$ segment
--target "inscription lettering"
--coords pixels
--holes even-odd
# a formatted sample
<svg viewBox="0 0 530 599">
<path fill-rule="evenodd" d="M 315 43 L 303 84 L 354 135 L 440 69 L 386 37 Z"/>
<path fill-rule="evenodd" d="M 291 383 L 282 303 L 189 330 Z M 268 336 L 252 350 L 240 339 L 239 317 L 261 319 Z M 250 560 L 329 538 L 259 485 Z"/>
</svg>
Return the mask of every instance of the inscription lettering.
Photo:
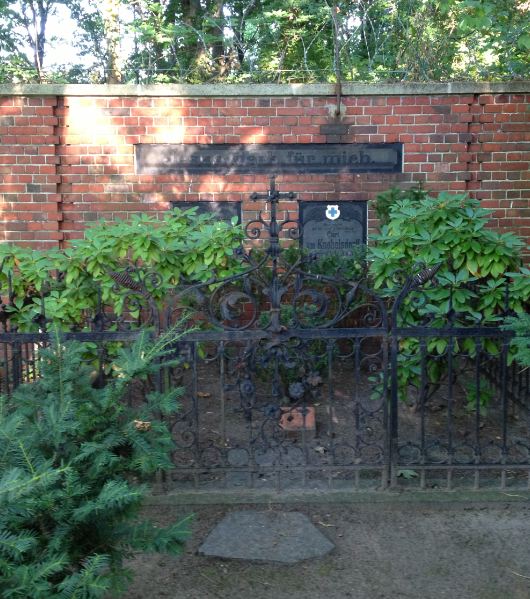
<svg viewBox="0 0 530 599">
<path fill-rule="evenodd" d="M 318 255 L 337 254 L 346 256 L 354 254 L 358 248 L 366 243 L 367 201 L 332 202 L 340 209 L 340 216 L 335 220 L 330 219 L 325 215 L 329 205 L 324 202 L 300 202 L 300 217 L 302 229 L 302 246 L 310 252 Z"/>
<path fill-rule="evenodd" d="M 213 144 L 209 145 L 197 144 L 139 144 L 135 146 L 136 156 L 136 171 L 140 174 L 162 174 L 182 172 L 195 173 L 215 172 L 220 174 L 237 173 L 248 174 L 264 172 L 287 173 L 381 172 L 401 172 L 402 160 L 402 144 L 398 143 L 388 144 Z"/>
</svg>

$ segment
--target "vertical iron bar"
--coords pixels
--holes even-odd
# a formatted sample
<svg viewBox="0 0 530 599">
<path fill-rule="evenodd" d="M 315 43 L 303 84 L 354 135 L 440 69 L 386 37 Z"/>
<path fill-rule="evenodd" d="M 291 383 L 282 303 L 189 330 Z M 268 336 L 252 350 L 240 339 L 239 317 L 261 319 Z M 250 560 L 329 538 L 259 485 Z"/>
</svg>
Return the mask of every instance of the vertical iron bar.
<svg viewBox="0 0 530 599">
<path fill-rule="evenodd" d="M 38 351 L 36 350 L 40 349 L 40 347 L 39 345 L 35 343 L 31 345 L 31 353 L 32 375 L 32 381 L 35 381 L 37 378 L 37 361 Z"/>
<path fill-rule="evenodd" d="M 354 374 L 353 405 L 353 414 L 355 429 L 355 449 L 357 453 L 359 451 L 361 439 L 360 438 L 360 414 L 359 395 L 360 373 L 360 347 L 361 341 L 359 338 L 355 338 L 354 343 Z"/>
<path fill-rule="evenodd" d="M 13 390 L 19 386 L 21 382 L 22 373 L 21 354 L 21 344 L 18 340 L 13 343 L 12 356 L 12 363 L 13 385 Z"/>
<path fill-rule="evenodd" d="M 221 419 L 221 435 L 223 446 L 226 446 L 226 416 L 225 412 L 226 408 L 225 387 L 225 370 L 224 341 L 220 341 L 218 350 L 220 363 L 219 362 L 220 380 L 220 397 Z"/>
<path fill-rule="evenodd" d="M 354 408 L 355 444 L 355 455 L 360 463 L 361 458 L 360 451 L 360 412 L 361 408 L 359 400 L 359 389 L 361 378 L 361 371 L 360 367 L 361 361 L 360 351 L 361 343 L 361 339 L 357 337 L 354 340 L 354 390 L 353 394 Z M 360 471 L 355 469 L 355 491 L 359 491 L 360 483 Z"/>
<path fill-rule="evenodd" d="M 9 386 L 9 367 L 8 360 L 9 362 L 8 353 L 8 343 L 2 343 L 3 363 L 4 361 L 3 368 L 3 379 L 0 383 L 0 392 L 4 393 L 8 396 L 10 391 Z"/>
<path fill-rule="evenodd" d="M 302 417 L 301 440 L 304 459 L 303 472 L 303 486 L 305 487 L 307 483 L 307 467 L 309 463 L 309 451 L 307 435 L 307 417 L 308 409 L 307 400 L 304 393 L 301 404 Z"/>
<path fill-rule="evenodd" d="M 198 399 L 197 395 L 198 387 L 197 358 L 197 342 L 192 340 L 191 345 L 190 354 L 192 365 L 192 380 L 191 389 L 192 413 L 195 443 L 196 466 L 194 470 L 194 484 L 195 488 L 199 488 L 199 477 L 197 469 L 202 467 L 200 451 L 200 436 L 199 413 Z"/>
<path fill-rule="evenodd" d="M 328 432 L 330 439 L 330 448 L 333 458 L 333 463 L 335 466 L 334 451 L 334 428 L 333 424 L 334 410 L 334 393 L 332 359 L 333 350 L 332 345 L 332 341 L 328 341 L 327 344 L 328 378 Z"/>
<path fill-rule="evenodd" d="M 389 401 L 389 344 L 388 331 L 385 331 L 385 336 L 381 338 L 382 362 L 382 376 L 383 380 L 382 395 L 383 404 L 382 411 L 382 415 L 384 431 L 383 441 L 384 461 L 384 466 L 382 469 L 382 490 L 387 489 L 390 482 L 390 466 L 391 462 L 389 446 L 389 414 L 390 410 Z M 396 456 L 397 454 L 397 436 L 396 438 Z M 397 415 L 396 416 L 397 423 Z"/>
<path fill-rule="evenodd" d="M 501 488 L 505 490 L 506 484 L 506 469 L 505 467 L 508 453 L 507 440 L 508 401 L 507 394 L 507 370 L 508 352 L 510 340 L 506 337 L 502 338 L 501 361 L 501 399 L 502 421 L 502 461 L 503 467 L 501 471 Z"/>
<path fill-rule="evenodd" d="M 447 350 L 448 352 L 448 385 L 447 408 L 447 433 L 448 453 L 449 467 L 447 471 L 447 490 L 452 490 L 452 481 L 453 471 L 452 467 L 454 454 L 453 443 L 453 352 L 454 342 L 453 337 L 449 337 Z"/>
<path fill-rule="evenodd" d="M 524 405 L 527 406 L 530 404 L 530 368 L 526 368 L 525 370 L 526 380 L 525 386 L 526 390 L 524 396 Z"/>
<path fill-rule="evenodd" d="M 29 367 L 29 343 L 24 343 L 21 348 L 21 358 L 22 378 L 22 382 L 25 383 L 29 381 L 29 372 L 30 374 Z"/>
<path fill-rule="evenodd" d="M 12 387 L 10 379 L 10 361 L 12 354 L 12 347 L 8 343 L 4 343 L 3 346 L 4 351 L 5 373 L 4 372 L 5 380 L 5 391 L 8 396 L 12 393 Z"/>
<path fill-rule="evenodd" d="M 420 367 L 421 371 L 420 390 L 420 398 L 419 396 L 420 405 L 420 459 L 422 466 L 425 466 L 426 461 L 425 442 L 426 433 L 425 430 L 425 421 L 426 417 L 425 413 L 426 403 L 427 378 L 426 367 L 426 361 L 427 345 L 426 340 L 423 336 L 420 340 Z M 420 473 L 420 488 L 425 489 L 425 467 L 423 467 Z"/>
<path fill-rule="evenodd" d="M 526 434 L 530 437 L 530 368 L 526 368 L 526 395 L 525 395 L 523 407 L 525 415 L 526 427 Z M 529 474 L 530 477 L 530 471 Z"/>
<path fill-rule="evenodd" d="M 480 366 L 481 358 L 482 338 L 477 338 L 475 341 L 475 349 L 476 353 L 475 362 L 475 431 L 475 445 L 474 452 L 475 464 L 479 464 L 481 460 L 480 434 L 481 416 L 480 410 L 481 404 Z M 478 491 L 479 485 L 480 470 L 476 467 L 475 471 L 474 482 L 474 488 Z"/>
<path fill-rule="evenodd" d="M 388 451 L 388 477 L 390 486 L 393 487 L 397 486 L 397 470 L 398 448 L 398 395 L 399 391 L 398 386 L 398 339 L 396 331 L 396 323 L 393 321 L 390 333 L 390 352 L 391 374 L 391 386 L 390 403 L 389 420 Z"/>
<path fill-rule="evenodd" d="M 254 387 L 252 399 L 248 398 L 248 406 L 246 406 L 248 417 L 248 441 L 249 453 L 247 479 L 250 488 L 253 489 L 255 485 L 255 475 L 257 471 L 257 467 L 254 440 L 253 436 L 254 432 L 254 423 L 253 419 L 254 411 L 252 407 L 255 403 L 255 398 L 256 390 Z"/>
<path fill-rule="evenodd" d="M 328 377 L 328 432 L 330 439 L 329 444 L 333 467 L 336 465 L 334 436 L 335 436 L 333 421 L 334 415 L 334 396 L 333 373 L 332 361 L 333 349 L 332 340 L 328 340 L 327 345 Z M 333 485 L 332 478 L 332 471 L 331 468 L 328 472 L 328 488 L 331 489 Z"/>
</svg>

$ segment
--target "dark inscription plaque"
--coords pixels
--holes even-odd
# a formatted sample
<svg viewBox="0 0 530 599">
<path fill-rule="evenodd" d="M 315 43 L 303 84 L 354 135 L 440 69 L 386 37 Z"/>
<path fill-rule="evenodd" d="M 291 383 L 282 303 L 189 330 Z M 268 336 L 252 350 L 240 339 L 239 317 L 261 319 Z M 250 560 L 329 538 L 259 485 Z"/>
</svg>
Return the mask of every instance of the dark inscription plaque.
<svg viewBox="0 0 530 599">
<path fill-rule="evenodd" d="M 139 144 L 135 146 L 136 170 L 137 174 L 203 173 L 229 174 L 233 173 L 246 174 L 272 173 L 276 174 L 295 173 L 299 174 L 316 173 L 346 173 L 379 172 L 396 173 L 402 171 L 402 143 L 397 143 L 379 144 L 186 144 Z"/>
<path fill-rule="evenodd" d="M 197 208 L 196 214 L 214 214 L 220 220 L 231 222 L 233 217 L 237 217 L 237 223 L 241 224 L 241 202 L 234 202 L 222 201 L 218 202 L 212 201 L 198 201 L 194 202 L 190 201 L 172 201 L 171 204 L 172 208 L 177 208 L 184 210 L 191 208 Z"/>
<path fill-rule="evenodd" d="M 367 232 L 367 201 L 330 202 L 300 202 L 300 218 L 302 235 L 301 239 L 303 248 L 313 254 L 320 255 L 338 254 L 347 256 L 356 253 L 360 247 L 366 244 Z"/>
</svg>

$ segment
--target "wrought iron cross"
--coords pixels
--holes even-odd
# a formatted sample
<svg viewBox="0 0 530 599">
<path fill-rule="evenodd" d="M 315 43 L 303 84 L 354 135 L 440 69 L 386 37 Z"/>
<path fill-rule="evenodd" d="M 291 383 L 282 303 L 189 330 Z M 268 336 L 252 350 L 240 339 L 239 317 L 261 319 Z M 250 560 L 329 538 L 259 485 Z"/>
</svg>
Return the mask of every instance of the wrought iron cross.
<svg viewBox="0 0 530 599">
<path fill-rule="evenodd" d="M 255 201 L 264 199 L 270 202 L 270 218 L 268 223 L 261 216 L 261 211 L 257 223 L 260 223 L 269 234 L 269 245 L 267 249 L 267 253 L 271 259 L 271 279 L 266 290 L 270 303 L 270 321 L 269 330 L 274 333 L 279 333 L 282 329 L 280 321 L 280 308 L 282 297 L 287 288 L 282 283 L 280 274 L 278 268 L 278 258 L 281 252 L 279 237 L 282 228 L 288 223 L 294 222 L 287 217 L 285 221 L 278 222 L 277 213 L 277 206 L 279 201 L 284 198 L 289 199 L 294 199 L 297 195 L 293 192 L 280 193 L 276 188 L 276 176 L 271 176 L 269 189 L 267 194 L 261 194 L 255 193 L 251 194 L 250 198 Z"/>
<path fill-rule="evenodd" d="M 255 192 L 251 194 L 250 199 L 254 201 L 264 199 L 271 203 L 270 219 L 268 223 L 262 222 L 269 235 L 269 246 L 267 251 L 271 258 L 276 259 L 280 253 L 279 234 L 285 222 L 279 223 L 277 217 L 277 208 L 278 202 L 282 199 L 294 199 L 297 195 L 293 192 L 279 192 L 276 188 L 276 175 L 270 177 L 269 191 L 265 194 L 259 194 Z"/>
</svg>

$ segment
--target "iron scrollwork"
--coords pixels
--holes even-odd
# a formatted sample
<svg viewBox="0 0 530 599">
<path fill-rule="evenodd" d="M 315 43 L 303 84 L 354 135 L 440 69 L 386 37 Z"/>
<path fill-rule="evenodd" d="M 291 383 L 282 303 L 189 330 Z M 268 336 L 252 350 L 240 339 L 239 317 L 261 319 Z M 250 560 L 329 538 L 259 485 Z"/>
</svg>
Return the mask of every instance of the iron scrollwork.
<svg viewBox="0 0 530 599">
<path fill-rule="evenodd" d="M 280 201 L 296 199 L 296 194 L 279 192 L 273 176 L 266 194 L 252 194 L 251 200 L 266 200 L 267 208 L 245 226 L 249 240 L 265 240 L 265 247 L 240 253 L 242 271 L 226 278 L 183 286 L 176 290 L 175 301 L 194 298 L 205 330 L 196 336 L 196 344 L 224 344 L 222 350 L 213 351 L 222 371 L 222 398 L 221 428 L 233 427 L 237 432 L 208 436 L 200 425 L 202 399 L 194 389 L 206 372 L 206 358 L 198 358 L 202 365 L 194 365 L 188 406 L 174 427 L 181 448 L 192 440 L 196 450 L 192 458 L 192 446 L 186 449 L 195 469 L 245 468 L 256 475 L 273 470 L 320 467 L 355 468 L 367 461 L 379 468 L 383 467 L 386 450 L 382 428 L 386 427 L 386 375 L 368 380 L 388 366 L 386 343 L 381 342 L 388 327 L 386 304 L 363 281 L 312 272 L 313 257 L 303 255 L 287 258 L 281 239 L 300 239 L 300 223 L 286 211 L 283 220 L 278 218 Z M 334 439 L 354 413 L 358 414 L 354 443 L 344 445 Z M 346 379 L 359 388 L 358 397 L 339 402 L 333 384 L 342 388 Z M 206 416 L 220 407 L 207 398 Z M 302 423 L 298 432 L 286 426 L 296 418 Z"/>
</svg>

